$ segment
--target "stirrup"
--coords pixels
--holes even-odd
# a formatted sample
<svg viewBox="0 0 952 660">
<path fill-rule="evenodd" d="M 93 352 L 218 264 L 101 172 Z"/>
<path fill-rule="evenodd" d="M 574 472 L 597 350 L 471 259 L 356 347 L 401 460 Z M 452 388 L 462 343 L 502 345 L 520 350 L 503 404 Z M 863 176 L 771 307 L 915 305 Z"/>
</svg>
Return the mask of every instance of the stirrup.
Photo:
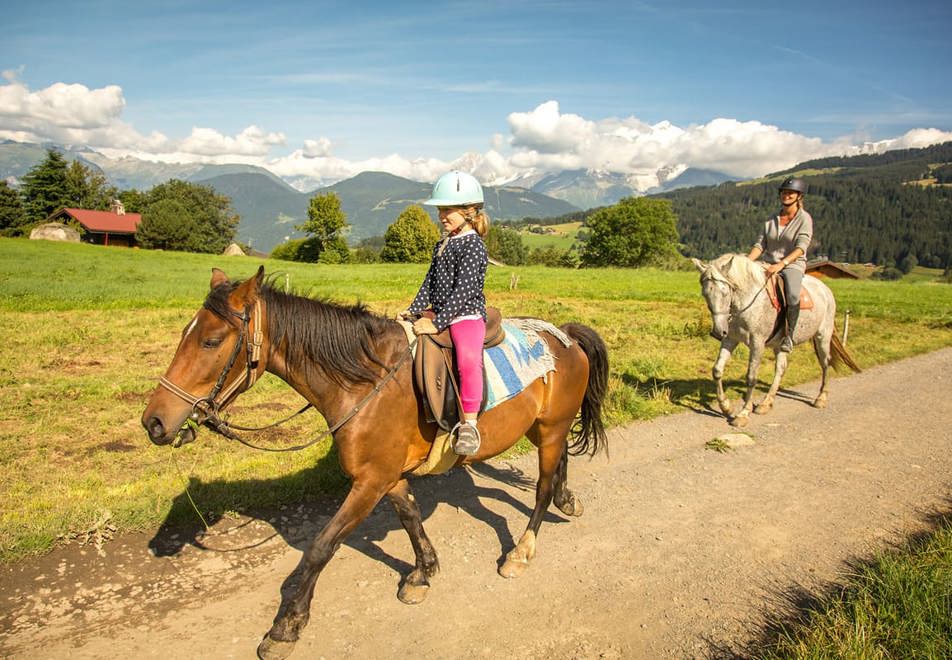
<svg viewBox="0 0 952 660">
<path fill-rule="evenodd" d="M 451 438 L 451 445 L 455 454 L 463 456 L 472 456 L 478 452 L 481 442 L 481 436 L 475 424 L 467 421 L 463 421 L 456 424 L 450 432 Z"/>
</svg>

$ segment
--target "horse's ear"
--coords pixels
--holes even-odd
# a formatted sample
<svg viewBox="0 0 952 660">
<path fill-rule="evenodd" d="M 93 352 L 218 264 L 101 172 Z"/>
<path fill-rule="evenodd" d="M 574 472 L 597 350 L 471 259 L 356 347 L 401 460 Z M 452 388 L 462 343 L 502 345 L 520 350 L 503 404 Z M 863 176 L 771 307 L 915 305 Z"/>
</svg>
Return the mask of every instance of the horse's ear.
<svg viewBox="0 0 952 660">
<path fill-rule="evenodd" d="M 253 303 L 257 300 L 260 289 L 264 279 L 264 267 L 262 264 L 254 275 L 239 285 L 233 294 L 243 305 L 248 305 Z"/>
<path fill-rule="evenodd" d="M 696 258 L 691 258 L 692 262 L 699 272 L 703 273 L 706 269 L 706 264 L 700 260 Z"/>
<path fill-rule="evenodd" d="M 213 289 L 223 284 L 228 283 L 228 278 L 226 274 L 221 270 L 217 268 L 212 268 L 212 276 L 210 284 L 210 288 Z"/>
</svg>

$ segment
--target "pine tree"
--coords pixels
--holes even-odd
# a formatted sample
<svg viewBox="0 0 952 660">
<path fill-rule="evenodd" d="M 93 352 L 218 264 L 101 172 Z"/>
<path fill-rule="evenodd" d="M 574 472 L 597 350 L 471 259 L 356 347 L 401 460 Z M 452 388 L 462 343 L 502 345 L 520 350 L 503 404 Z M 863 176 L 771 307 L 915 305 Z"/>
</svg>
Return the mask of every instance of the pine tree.
<svg viewBox="0 0 952 660">
<path fill-rule="evenodd" d="M 0 236 L 15 236 L 23 234 L 28 223 L 28 218 L 22 204 L 19 193 L 5 181 L 0 181 Z"/>
<path fill-rule="evenodd" d="M 67 177 L 67 163 L 60 153 L 48 149 L 46 158 L 27 173 L 23 178 L 24 185 L 22 191 L 26 213 L 30 222 L 42 222 L 57 210 L 70 205 L 69 188 Z"/>
</svg>

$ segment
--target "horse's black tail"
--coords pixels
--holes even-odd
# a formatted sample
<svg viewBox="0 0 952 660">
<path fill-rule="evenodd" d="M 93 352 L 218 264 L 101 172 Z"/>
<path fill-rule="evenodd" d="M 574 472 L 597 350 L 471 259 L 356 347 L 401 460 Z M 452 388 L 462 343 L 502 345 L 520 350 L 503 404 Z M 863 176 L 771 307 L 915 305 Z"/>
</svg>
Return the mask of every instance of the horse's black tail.
<svg viewBox="0 0 952 660">
<path fill-rule="evenodd" d="M 603 448 L 607 449 L 607 437 L 602 416 L 602 406 L 607 395 L 609 367 L 607 346 L 596 331 L 585 325 L 570 323 L 560 328 L 578 344 L 589 360 L 589 376 L 579 416 L 571 431 L 572 439 L 568 447 L 568 454 L 579 455 L 587 453 L 594 455 Z"/>
<path fill-rule="evenodd" d="M 837 370 L 844 364 L 857 373 L 861 372 L 860 368 L 839 338 L 834 327 L 831 339 L 830 350 L 830 361 L 832 366 Z"/>
</svg>

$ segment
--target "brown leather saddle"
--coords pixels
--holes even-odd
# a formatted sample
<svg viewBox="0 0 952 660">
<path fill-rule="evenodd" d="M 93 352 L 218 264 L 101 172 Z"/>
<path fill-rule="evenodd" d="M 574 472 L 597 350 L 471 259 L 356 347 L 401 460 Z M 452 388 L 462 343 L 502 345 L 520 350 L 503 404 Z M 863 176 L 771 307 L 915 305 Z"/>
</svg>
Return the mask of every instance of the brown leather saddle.
<svg viewBox="0 0 952 660">
<path fill-rule="evenodd" d="M 786 302 L 784 294 L 782 278 L 778 275 L 774 275 L 768 279 L 767 290 L 770 301 L 772 305 L 777 312 L 783 312 L 786 307 Z M 809 310 L 814 308 L 814 301 L 807 288 L 804 285 L 801 289 L 800 300 L 800 310 Z"/>
<path fill-rule="evenodd" d="M 767 343 L 783 335 L 785 329 L 786 309 L 787 305 L 783 287 L 783 283 L 782 278 L 776 274 L 769 277 L 766 289 L 768 293 L 768 297 L 777 314 L 774 326 L 768 339 Z M 814 308 L 814 301 L 806 286 L 802 286 L 800 296 L 800 304 L 799 306 L 801 310 L 809 310 Z"/>
<path fill-rule="evenodd" d="M 414 371 L 416 383 L 423 395 L 426 419 L 435 422 L 443 429 L 447 431 L 451 430 L 461 418 L 461 406 L 455 363 L 455 356 L 449 328 L 435 335 L 422 335 L 418 337 L 417 349 L 414 364 Z M 487 307 L 487 324 L 484 348 L 489 348 L 500 344 L 505 338 L 501 313 L 497 308 Z M 486 382 L 484 377 L 483 401 L 481 408 L 485 406 L 486 396 Z"/>
</svg>

